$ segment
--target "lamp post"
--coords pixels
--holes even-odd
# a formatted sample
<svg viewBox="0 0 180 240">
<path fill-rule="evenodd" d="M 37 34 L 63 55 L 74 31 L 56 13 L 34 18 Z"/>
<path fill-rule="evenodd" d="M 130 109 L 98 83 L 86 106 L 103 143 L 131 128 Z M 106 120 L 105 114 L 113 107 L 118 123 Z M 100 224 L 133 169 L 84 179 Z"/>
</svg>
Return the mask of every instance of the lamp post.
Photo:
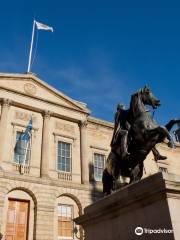
<svg viewBox="0 0 180 240">
<path fill-rule="evenodd" d="M 85 240 L 85 235 L 81 226 L 78 228 L 76 225 L 73 230 L 74 233 L 76 238 L 80 240 Z"/>
</svg>

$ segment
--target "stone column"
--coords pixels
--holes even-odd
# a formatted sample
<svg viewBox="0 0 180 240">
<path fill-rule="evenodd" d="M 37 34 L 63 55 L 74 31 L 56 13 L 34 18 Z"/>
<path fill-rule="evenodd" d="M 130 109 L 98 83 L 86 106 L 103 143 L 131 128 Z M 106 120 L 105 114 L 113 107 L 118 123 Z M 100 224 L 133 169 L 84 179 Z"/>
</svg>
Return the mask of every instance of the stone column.
<svg viewBox="0 0 180 240">
<path fill-rule="evenodd" d="M 44 177 L 48 177 L 49 164 L 50 150 L 50 126 L 49 128 L 50 118 L 51 112 L 49 111 L 44 111 L 43 116 L 43 124 L 42 141 L 42 145 L 41 162 L 41 176 Z"/>
<path fill-rule="evenodd" d="M 8 118 L 8 114 L 10 106 L 11 101 L 8 99 L 3 99 L 2 102 L 1 116 L 0 123 L 0 165 L 3 163 L 1 162 L 6 160 L 7 153 L 8 151 L 7 149 L 9 141 L 7 141 L 7 129 L 8 123 L 7 125 Z"/>
<path fill-rule="evenodd" d="M 89 170 L 87 149 L 87 121 L 82 121 L 79 126 L 80 128 L 80 146 L 81 162 L 81 180 L 83 184 L 84 182 L 84 184 L 89 182 Z"/>
</svg>

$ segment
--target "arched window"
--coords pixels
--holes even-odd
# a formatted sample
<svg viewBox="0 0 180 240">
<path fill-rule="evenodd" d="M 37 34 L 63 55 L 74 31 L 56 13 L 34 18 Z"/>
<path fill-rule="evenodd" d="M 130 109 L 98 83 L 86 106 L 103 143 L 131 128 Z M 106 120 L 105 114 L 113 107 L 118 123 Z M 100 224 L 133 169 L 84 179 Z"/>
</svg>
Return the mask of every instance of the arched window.
<svg viewBox="0 0 180 240">
<path fill-rule="evenodd" d="M 74 227 L 75 227 L 73 219 L 79 216 L 79 214 L 81 210 L 74 199 L 72 197 L 66 196 L 59 196 L 61 197 L 57 198 L 56 207 L 56 216 L 55 220 L 56 234 L 55 239 L 62 240 L 73 240 L 77 239 L 75 235 L 74 234 Z"/>
</svg>

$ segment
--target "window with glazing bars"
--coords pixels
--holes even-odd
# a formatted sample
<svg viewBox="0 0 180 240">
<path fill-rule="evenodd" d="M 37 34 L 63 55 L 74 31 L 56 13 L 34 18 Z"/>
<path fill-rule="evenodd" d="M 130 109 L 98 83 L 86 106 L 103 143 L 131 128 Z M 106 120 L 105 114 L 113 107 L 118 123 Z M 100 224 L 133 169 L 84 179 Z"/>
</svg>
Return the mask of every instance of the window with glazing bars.
<svg viewBox="0 0 180 240">
<path fill-rule="evenodd" d="M 94 178 L 96 181 L 100 181 L 102 180 L 102 176 L 104 167 L 105 156 L 101 154 L 95 153 L 94 154 Z"/>
<path fill-rule="evenodd" d="M 21 145 L 21 150 L 22 154 L 21 155 L 16 153 L 15 149 L 14 152 L 14 162 L 22 165 L 28 165 L 30 161 L 31 153 L 31 139 L 26 146 L 26 143 L 23 147 L 23 145 Z M 16 143 L 19 139 L 21 137 L 19 136 L 23 133 L 18 131 L 16 134 Z"/>
<path fill-rule="evenodd" d="M 66 240 L 73 239 L 73 206 L 69 205 L 58 205 L 58 240 Z"/>
<path fill-rule="evenodd" d="M 59 141 L 58 144 L 58 154 L 57 165 L 57 169 L 60 171 L 67 172 L 71 172 L 71 144 L 69 143 Z"/>
</svg>

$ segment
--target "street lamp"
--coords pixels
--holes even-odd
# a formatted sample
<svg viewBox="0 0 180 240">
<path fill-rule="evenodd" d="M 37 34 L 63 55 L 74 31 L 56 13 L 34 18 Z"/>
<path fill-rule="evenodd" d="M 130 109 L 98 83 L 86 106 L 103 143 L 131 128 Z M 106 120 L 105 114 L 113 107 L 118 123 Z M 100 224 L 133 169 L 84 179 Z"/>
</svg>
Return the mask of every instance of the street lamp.
<svg viewBox="0 0 180 240">
<path fill-rule="evenodd" d="M 79 228 L 75 225 L 74 229 L 73 230 L 74 233 L 76 238 L 80 240 L 85 240 L 85 235 L 83 231 L 83 229 L 80 225 Z"/>
</svg>

